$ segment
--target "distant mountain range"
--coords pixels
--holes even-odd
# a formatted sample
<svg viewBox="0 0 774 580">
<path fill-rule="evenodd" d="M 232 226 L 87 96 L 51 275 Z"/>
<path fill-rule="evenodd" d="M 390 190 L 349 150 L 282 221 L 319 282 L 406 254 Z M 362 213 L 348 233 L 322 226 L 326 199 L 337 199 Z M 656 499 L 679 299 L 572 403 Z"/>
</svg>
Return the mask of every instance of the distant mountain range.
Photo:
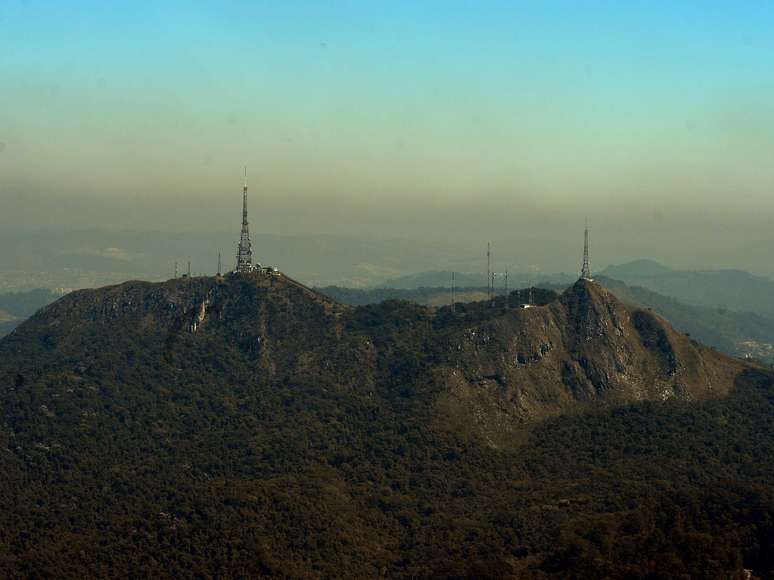
<svg viewBox="0 0 774 580">
<path fill-rule="evenodd" d="M 173 276 L 175 260 L 181 273 L 185 271 L 190 260 L 193 274 L 215 274 L 220 250 L 224 271 L 233 269 L 238 232 L 178 232 L 106 231 L 94 229 L 69 232 L 0 233 L 0 291 L 26 290 L 37 287 L 60 288 L 96 287 L 132 279 L 163 280 Z M 460 264 L 459 270 L 473 269 L 480 256 L 461 258 L 452 249 L 427 245 L 419 246 L 411 240 L 393 239 L 367 239 L 320 235 L 296 236 L 252 233 L 254 259 L 266 265 L 279 265 L 281 269 L 308 284 L 322 285 L 335 284 L 357 287 L 373 286 L 407 272 L 426 270 L 438 264 Z"/>
<path fill-rule="evenodd" d="M 702 342 L 729 354 L 740 357 L 750 357 L 769 364 L 774 364 L 774 318 L 751 312 L 736 311 L 723 308 L 691 305 L 642 287 L 629 285 L 603 276 L 597 276 L 596 281 L 610 290 L 623 301 L 652 309 L 668 320 L 678 329 L 689 334 Z"/>
<path fill-rule="evenodd" d="M 110 231 L 94 229 L 76 231 L 0 232 L 0 292 L 30 290 L 35 288 L 76 289 L 119 283 L 128 279 L 163 280 L 173 277 L 175 261 L 180 272 L 185 272 L 189 260 L 194 274 L 215 274 L 220 251 L 224 270 L 233 268 L 237 232 L 198 232 Z M 309 285 L 321 286 L 332 285 L 354 288 L 392 288 L 401 289 L 449 287 L 453 269 L 458 287 L 485 287 L 485 255 L 472 249 L 418 243 L 405 239 L 367 239 L 325 235 L 280 235 L 253 233 L 254 258 L 268 265 L 277 265 L 284 271 Z M 605 268 L 598 274 L 673 297 L 687 304 L 753 312 L 774 317 L 774 280 L 735 270 L 701 271 L 675 270 L 647 259 Z M 509 285 L 514 288 L 530 285 L 570 285 L 578 274 L 539 272 L 516 267 L 520 262 L 517 255 L 498 254 L 493 269 L 502 272 L 509 269 Z M 504 278 L 497 277 L 496 286 L 504 286 Z"/>
<path fill-rule="evenodd" d="M 401 289 L 408 290 L 420 288 L 450 288 L 452 279 L 452 271 L 427 271 L 403 276 L 386 280 L 377 285 L 377 289 Z M 539 274 L 531 275 L 523 272 L 511 271 L 508 277 L 509 288 L 526 287 L 531 284 L 538 286 L 557 285 L 569 286 L 577 279 L 577 275 L 564 273 L 554 274 Z M 486 289 L 487 282 L 485 273 L 478 274 L 474 273 L 454 272 L 454 278 L 455 286 L 459 288 L 472 288 L 476 287 Z M 495 279 L 495 288 L 499 291 L 503 290 L 505 281 L 501 271 Z"/>
<path fill-rule="evenodd" d="M 14 316 L 3 310 L 0 310 L 0 338 L 12 330 L 20 321 L 22 320 Z"/>
<path fill-rule="evenodd" d="M 774 280 L 739 270 L 680 270 L 672 269 L 650 260 L 638 260 L 631 262 L 606 268 L 600 274 L 606 277 L 622 281 L 631 286 L 639 286 L 677 299 L 687 304 L 738 311 L 746 311 L 774 317 Z"/>
</svg>

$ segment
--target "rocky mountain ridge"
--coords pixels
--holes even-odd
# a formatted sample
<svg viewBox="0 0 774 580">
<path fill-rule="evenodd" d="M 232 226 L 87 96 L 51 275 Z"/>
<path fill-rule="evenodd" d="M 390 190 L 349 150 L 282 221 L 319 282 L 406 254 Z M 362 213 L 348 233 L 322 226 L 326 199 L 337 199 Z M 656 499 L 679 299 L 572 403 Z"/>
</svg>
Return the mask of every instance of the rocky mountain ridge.
<svg viewBox="0 0 774 580">
<path fill-rule="evenodd" d="M 484 302 L 432 309 L 398 301 L 356 308 L 341 305 L 287 278 L 261 275 L 243 277 L 177 279 L 164 283 L 131 282 L 109 288 L 74 292 L 40 311 L 0 345 L 0 352 L 10 353 L 19 342 L 40 343 L 37 354 L 52 364 L 49 372 L 73 372 L 61 364 L 77 357 L 77 368 L 103 367 L 105 355 L 120 358 L 116 366 L 136 366 L 140 356 L 157 368 L 159 360 L 183 370 L 187 359 L 209 355 L 223 367 L 227 381 L 229 368 L 241 368 L 262 384 L 287 381 L 369 393 L 378 387 L 430 391 L 440 406 L 456 415 L 477 407 L 476 416 L 514 426 L 529 420 L 549 416 L 571 407 L 673 398 L 696 399 L 726 393 L 745 364 L 706 348 L 675 331 L 651 311 L 624 306 L 611 292 L 583 279 L 548 304 L 528 308 L 506 307 L 502 296 L 493 307 Z M 122 364 L 122 353 L 136 353 Z M 30 380 L 45 380 L 45 373 Z"/>
</svg>

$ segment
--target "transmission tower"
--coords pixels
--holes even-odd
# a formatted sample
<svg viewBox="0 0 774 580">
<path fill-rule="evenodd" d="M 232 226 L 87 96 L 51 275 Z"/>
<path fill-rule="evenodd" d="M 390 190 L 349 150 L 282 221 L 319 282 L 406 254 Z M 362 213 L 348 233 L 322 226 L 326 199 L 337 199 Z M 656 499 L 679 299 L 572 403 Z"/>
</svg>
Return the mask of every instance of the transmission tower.
<svg viewBox="0 0 774 580">
<path fill-rule="evenodd" d="M 456 272 L 452 271 L 451 276 L 451 310 L 453 314 L 455 311 L 455 273 Z"/>
<path fill-rule="evenodd" d="M 244 174 L 243 197 L 243 203 L 242 222 L 240 238 L 238 246 L 236 271 L 242 273 L 250 272 L 253 270 L 251 242 L 249 232 L 247 204 L 247 192 L 248 190 L 246 172 L 245 166 Z"/>
<path fill-rule="evenodd" d="M 491 298 L 491 282 L 490 278 L 491 266 L 491 243 L 488 242 L 487 247 L 487 299 L 490 300 Z"/>
<path fill-rule="evenodd" d="M 509 309 L 509 303 L 508 282 L 508 271 L 506 268 L 504 275 L 504 279 L 505 299 L 505 306 L 506 310 Z"/>
<path fill-rule="evenodd" d="M 587 226 L 584 231 L 584 246 L 583 261 L 581 275 L 581 279 L 590 281 L 592 280 L 589 262 L 589 231 Z"/>
</svg>

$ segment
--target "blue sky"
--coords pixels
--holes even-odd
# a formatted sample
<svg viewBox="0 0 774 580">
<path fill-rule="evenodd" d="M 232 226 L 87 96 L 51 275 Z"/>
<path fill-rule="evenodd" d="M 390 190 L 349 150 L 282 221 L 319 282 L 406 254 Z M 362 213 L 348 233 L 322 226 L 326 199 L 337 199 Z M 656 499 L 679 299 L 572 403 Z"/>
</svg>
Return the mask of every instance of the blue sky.
<svg viewBox="0 0 774 580">
<path fill-rule="evenodd" d="M 256 189 L 284 216 L 312 202 L 322 211 L 296 223 L 277 218 L 276 229 L 343 229 L 366 220 L 369 230 L 379 231 L 380 220 L 350 210 L 348 221 L 337 222 L 343 206 L 400 214 L 410 202 L 419 214 L 476 203 L 548 209 L 615 202 L 635 216 L 671 208 L 678 212 L 698 203 L 718 214 L 741 203 L 771 212 L 774 169 L 774 2 L 370 2 L 50 2 L 3 0 L 0 12 L 0 194 L 9 199 L 141 200 L 148 213 L 132 212 L 134 221 L 157 227 L 155 202 L 227 200 L 246 163 Z M 227 227 L 230 214 L 188 212 L 185 221 L 198 227 Z"/>
</svg>

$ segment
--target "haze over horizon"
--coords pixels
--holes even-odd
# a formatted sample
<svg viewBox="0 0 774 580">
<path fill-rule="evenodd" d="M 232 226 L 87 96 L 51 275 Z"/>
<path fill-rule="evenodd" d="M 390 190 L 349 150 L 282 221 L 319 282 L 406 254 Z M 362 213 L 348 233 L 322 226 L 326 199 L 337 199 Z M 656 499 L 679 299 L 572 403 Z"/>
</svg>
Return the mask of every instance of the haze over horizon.
<svg viewBox="0 0 774 580">
<path fill-rule="evenodd" d="M 594 266 L 646 257 L 684 268 L 739 268 L 774 277 L 774 163 L 774 4 L 632 2 L 472 3 L 256 3 L 142 2 L 120 7 L 91 2 L 48 3 L 9 1 L 0 15 L 0 222 L 4 232 L 82 229 L 232 232 L 237 243 L 242 165 L 249 166 L 251 230 L 254 234 L 339 235 L 370 239 L 404 239 L 474 252 L 489 240 L 547 271 L 578 269 L 583 219 L 591 220 Z"/>
</svg>

